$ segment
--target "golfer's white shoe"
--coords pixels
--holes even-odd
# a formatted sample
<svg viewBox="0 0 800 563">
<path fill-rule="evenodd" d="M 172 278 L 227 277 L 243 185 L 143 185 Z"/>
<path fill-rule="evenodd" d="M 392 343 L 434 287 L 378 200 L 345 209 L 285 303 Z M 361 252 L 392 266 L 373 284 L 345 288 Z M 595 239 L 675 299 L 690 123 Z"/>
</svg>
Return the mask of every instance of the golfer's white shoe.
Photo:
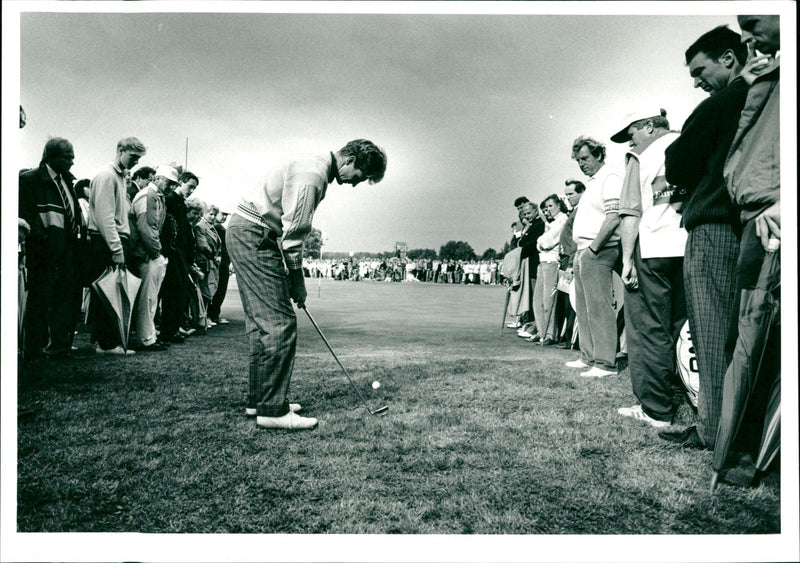
<svg viewBox="0 0 800 563">
<path fill-rule="evenodd" d="M 643 411 L 641 405 L 636 405 L 632 407 L 624 407 L 618 409 L 618 414 L 644 422 L 654 427 L 659 428 L 669 427 L 672 423 L 669 421 L 660 421 L 652 418 Z"/>
<path fill-rule="evenodd" d="M 289 408 L 290 412 L 300 412 L 302 409 L 302 405 L 295 403 L 290 403 Z M 246 416 L 251 417 L 255 417 L 257 414 L 257 408 L 246 408 Z"/>
<path fill-rule="evenodd" d="M 570 361 L 565 363 L 566 367 L 577 368 L 589 368 L 590 366 L 582 361 L 581 359 L 577 359 L 577 360 Z"/>
<path fill-rule="evenodd" d="M 603 369 L 595 366 L 587 371 L 579 373 L 583 377 L 595 378 L 599 378 L 617 374 L 617 372 Z"/>
<path fill-rule="evenodd" d="M 258 416 L 256 419 L 257 426 L 261 428 L 272 429 L 295 430 L 309 430 L 317 427 L 319 421 L 315 418 L 307 417 L 303 417 L 291 411 L 285 415 L 280 417 L 264 417 Z"/>
</svg>

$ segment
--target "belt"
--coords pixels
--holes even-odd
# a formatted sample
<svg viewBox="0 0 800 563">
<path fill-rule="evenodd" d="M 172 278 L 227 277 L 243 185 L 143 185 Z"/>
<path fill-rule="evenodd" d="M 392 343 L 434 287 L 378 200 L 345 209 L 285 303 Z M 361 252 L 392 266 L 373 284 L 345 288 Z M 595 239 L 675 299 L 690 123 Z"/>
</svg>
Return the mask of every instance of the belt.
<svg viewBox="0 0 800 563">
<path fill-rule="evenodd" d="M 98 237 L 103 238 L 100 232 L 92 230 L 88 230 L 87 233 L 87 237 L 90 239 L 94 237 Z M 128 240 L 129 236 L 129 235 L 121 233 L 118 235 L 120 239 Z"/>
</svg>

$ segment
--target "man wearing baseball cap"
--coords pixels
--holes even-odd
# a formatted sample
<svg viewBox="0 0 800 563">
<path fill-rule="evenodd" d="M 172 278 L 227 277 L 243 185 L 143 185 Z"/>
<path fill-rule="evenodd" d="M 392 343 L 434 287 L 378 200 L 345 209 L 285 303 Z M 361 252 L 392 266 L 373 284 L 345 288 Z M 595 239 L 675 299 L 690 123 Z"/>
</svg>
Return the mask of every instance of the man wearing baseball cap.
<svg viewBox="0 0 800 563">
<path fill-rule="evenodd" d="M 131 259 L 130 269 L 140 277 L 142 281 L 137 298 L 137 312 L 135 322 L 135 328 L 139 344 L 138 351 L 164 351 L 169 345 L 157 339 L 154 321 L 160 290 L 166 271 L 168 261 L 161 247 L 160 234 L 166 215 L 164 196 L 165 191 L 178 185 L 178 174 L 172 166 L 159 166 L 155 172 L 154 180 L 138 192 L 132 202 L 131 221 Z"/>
<path fill-rule="evenodd" d="M 623 127 L 610 138 L 615 143 L 629 142 L 630 149 L 626 154 L 626 171 L 620 198 L 621 235 L 623 268 L 621 277 L 626 289 L 624 308 L 630 371 L 633 392 L 641 404 L 617 410 L 619 414 L 662 428 L 670 426 L 678 404 L 675 395 L 674 381 L 676 364 L 675 344 L 686 318 L 683 280 L 683 258 L 687 237 L 686 231 L 682 228 L 680 210 L 686 193 L 667 183 L 664 170 L 665 149 L 679 137 L 678 133 L 670 131 L 665 110 L 650 107 L 629 113 L 622 121 Z"/>
</svg>

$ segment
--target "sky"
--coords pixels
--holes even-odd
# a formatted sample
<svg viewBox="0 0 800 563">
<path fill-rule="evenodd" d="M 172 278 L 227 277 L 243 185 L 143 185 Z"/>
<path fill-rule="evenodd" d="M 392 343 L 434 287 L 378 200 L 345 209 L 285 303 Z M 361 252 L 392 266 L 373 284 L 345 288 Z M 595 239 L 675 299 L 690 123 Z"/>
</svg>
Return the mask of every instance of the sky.
<svg viewBox="0 0 800 563">
<path fill-rule="evenodd" d="M 724 23 L 738 30 L 734 12 L 712 16 L 472 14 L 462 13 L 416 14 L 180 13 L 22 13 L 20 31 L 20 98 L 29 122 L 19 133 L 19 168 L 37 166 L 45 140 L 54 135 L 69 138 L 75 149 L 74 175 L 90 178 L 114 155 L 117 140 L 128 135 L 139 137 L 149 149 L 141 164 L 184 163 L 201 178 L 196 198 L 231 209 L 241 188 L 255 184 L 273 161 L 289 153 L 334 151 L 353 138 L 370 138 L 388 153 L 388 167 L 384 180 L 377 185 L 333 186 L 314 217 L 328 251 L 388 251 L 403 241 L 411 248 L 438 248 L 450 240 L 466 240 L 479 254 L 489 248 L 502 249 L 516 215 L 512 201 L 522 194 L 538 202 L 551 193 L 563 193 L 565 179 L 583 177 L 570 155 L 574 138 L 589 134 L 609 144 L 609 164 L 621 164 L 624 147 L 607 140 L 618 129 L 621 117 L 635 107 L 665 108 L 676 130 L 706 94 L 693 88 L 683 56 L 685 48 L 705 31 Z"/>
<path fill-rule="evenodd" d="M 201 178 L 196 197 L 230 210 L 240 189 L 253 185 L 281 155 L 335 150 L 354 138 L 369 138 L 388 152 L 385 180 L 375 185 L 331 186 L 313 221 L 323 231 L 325 252 L 392 251 L 397 241 L 414 248 L 439 248 L 450 240 L 466 240 L 479 254 L 490 247 L 499 250 L 509 238 L 514 199 L 522 194 L 537 202 L 552 193 L 563 193 L 564 179 L 583 177 L 569 153 L 575 137 L 590 134 L 609 145 L 608 165 L 621 166 L 625 147 L 609 142 L 623 115 L 637 107 L 665 108 L 675 130 L 707 95 L 692 87 L 683 52 L 699 35 L 723 23 L 738 31 L 736 13 L 783 11 L 783 57 L 794 57 L 796 8 L 793 2 L 661 2 L 433 3 L 21 2 L 3 1 L 2 185 L 15 187 L 17 170 L 37 166 L 46 140 L 54 135 L 69 138 L 75 149 L 74 175 L 89 179 L 114 156 L 118 139 L 136 135 L 149 149 L 141 164 L 184 163 Z M 4 338 L 14 321 L 13 215 L 17 190 L 3 189 L 3 358 L 13 358 L 14 339 Z M 725 538 L 730 558 L 766 559 L 778 543 Z M 711 560 L 702 539 L 687 537 L 666 544 L 671 560 Z M 433 561 L 426 537 L 394 544 L 385 539 L 372 560 L 388 557 L 394 549 L 416 548 L 407 560 Z M 4 376 L 4 410 L 3 452 L 13 452 L 13 382 Z M 467 538 L 456 538 L 449 559 L 492 560 L 497 549 L 480 549 Z M 630 538 L 635 546 L 618 560 L 645 560 L 661 553 L 642 544 L 649 538 Z M 326 550 L 313 552 L 318 560 L 349 553 L 350 538 L 331 538 Z M 260 538 L 238 539 L 244 551 L 208 551 L 206 557 L 230 557 L 235 553 L 258 553 Z M 157 560 L 173 537 L 148 537 L 149 560 Z M 796 249 L 796 228 L 788 228 L 784 251 L 791 256 Z M 789 280 L 787 311 L 796 311 L 796 280 Z M 0 522 L 13 532 L 14 514 L 6 501 Z M 277 538 L 286 561 L 297 557 L 290 542 Z M 786 378 L 786 397 L 796 402 L 797 378 Z M 23 104 L 28 120 L 25 129 L 17 128 L 18 105 Z M 797 529 L 797 514 L 783 514 L 785 529 Z M 3 456 L 4 477 L 13 473 L 14 456 Z M 199 550 L 210 538 L 180 538 Z M 796 435 L 796 413 L 787 407 L 790 430 Z M 795 79 L 796 57 L 782 70 Z M 788 209 L 795 209 L 794 190 L 787 191 Z M 533 548 L 558 545 L 538 537 Z M 71 547 L 84 545 L 84 538 L 67 538 Z M 506 560 L 520 560 L 517 552 L 504 551 Z M 70 560 L 54 550 L 49 560 Z M 787 118 L 782 128 L 789 129 L 795 121 Z M 783 445 L 796 451 L 796 439 Z"/>
</svg>

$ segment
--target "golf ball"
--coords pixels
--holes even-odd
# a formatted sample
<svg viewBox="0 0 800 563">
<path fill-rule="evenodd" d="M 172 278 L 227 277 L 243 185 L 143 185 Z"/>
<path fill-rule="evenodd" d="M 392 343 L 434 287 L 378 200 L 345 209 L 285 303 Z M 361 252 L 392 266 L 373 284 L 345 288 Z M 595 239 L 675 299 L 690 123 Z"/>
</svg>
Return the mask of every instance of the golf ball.
<svg viewBox="0 0 800 563">
<path fill-rule="evenodd" d="M 372 388 L 376 390 L 380 388 L 381 385 L 379 381 L 374 381 L 372 384 Z"/>
</svg>

